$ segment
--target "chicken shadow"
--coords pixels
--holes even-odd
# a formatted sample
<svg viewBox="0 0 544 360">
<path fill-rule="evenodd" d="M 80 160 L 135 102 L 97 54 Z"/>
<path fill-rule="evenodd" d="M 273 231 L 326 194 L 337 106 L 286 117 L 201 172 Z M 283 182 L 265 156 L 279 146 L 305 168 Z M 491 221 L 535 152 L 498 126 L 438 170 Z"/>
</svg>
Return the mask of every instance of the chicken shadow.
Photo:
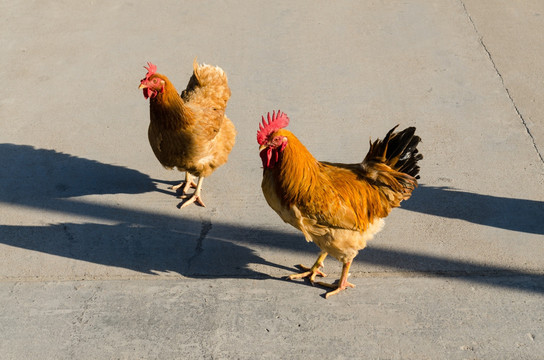
<svg viewBox="0 0 544 360">
<path fill-rule="evenodd" d="M 79 201 L 73 197 L 94 194 L 137 194 L 157 190 L 155 183 L 149 176 L 135 170 L 57 152 L 53 150 L 38 149 L 25 145 L 0 144 L 0 203 L 21 206 L 40 211 L 55 211 L 90 219 L 83 223 L 67 222 L 37 226 L 0 225 L 0 243 L 11 246 L 82 261 L 123 268 L 147 274 L 176 273 L 189 277 L 266 279 L 271 277 L 266 267 L 278 268 L 287 274 L 296 269 L 289 264 L 276 264 L 266 260 L 254 249 L 271 248 L 301 253 L 301 262 L 314 261 L 318 251 L 314 244 L 307 244 L 299 233 L 294 230 L 283 232 L 233 224 L 212 223 L 210 219 L 197 220 L 155 213 L 143 210 Z M 544 293 L 544 276 L 476 265 L 455 260 L 369 247 L 356 258 L 357 262 L 386 266 L 393 270 L 420 272 L 443 276 L 465 276 L 468 281 L 532 292 Z M 432 197 L 423 196 L 410 210 L 428 212 L 424 200 L 431 201 Z M 542 231 L 541 227 L 523 226 L 523 230 Z"/>
<path fill-rule="evenodd" d="M 448 187 L 439 187 L 420 185 L 415 191 L 413 197 L 408 201 L 402 203 L 402 209 L 448 218 L 464 220 L 472 223 L 526 233 L 544 235 L 544 202 L 531 200 L 500 197 L 466 192 Z"/>
<path fill-rule="evenodd" d="M 254 250 L 233 242 L 248 230 L 213 224 L 208 220 L 197 221 L 180 217 L 158 215 L 148 212 L 77 201 L 77 197 L 86 195 L 123 194 L 136 194 L 159 190 L 150 177 L 138 171 L 45 149 L 36 149 L 29 145 L 0 144 L 0 203 L 13 204 L 43 211 L 55 211 L 105 221 L 116 221 L 118 225 L 106 225 L 99 223 L 63 223 L 40 226 L 22 226 L 0 225 L 0 242 L 12 246 L 94 263 L 125 268 L 144 273 L 173 272 L 188 276 L 224 276 L 262 278 L 268 275 L 251 270 L 248 265 L 253 263 L 270 266 L 278 266 L 259 257 Z"/>
<path fill-rule="evenodd" d="M 2 164 L 0 171 L 0 201 L 22 205 L 31 204 L 35 201 L 73 197 L 95 194 L 113 194 L 120 193 L 133 194 L 154 191 L 156 187 L 149 177 L 135 170 L 119 166 L 111 165 L 47 149 L 36 149 L 29 145 L 0 144 L 0 160 Z"/>
</svg>

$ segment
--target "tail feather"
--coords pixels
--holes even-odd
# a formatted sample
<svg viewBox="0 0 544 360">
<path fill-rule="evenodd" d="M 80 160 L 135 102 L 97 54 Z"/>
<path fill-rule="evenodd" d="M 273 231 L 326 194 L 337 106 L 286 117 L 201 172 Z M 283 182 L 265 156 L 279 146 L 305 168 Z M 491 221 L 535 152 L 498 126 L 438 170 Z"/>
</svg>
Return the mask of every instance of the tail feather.
<svg viewBox="0 0 544 360">
<path fill-rule="evenodd" d="M 394 132 L 398 125 L 388 132 L 383 140 L 378 139 L 370 144 L 370 148 L 362 164 L 364 170 L 367 177 L 374 181 L 378 185 L 384 185 L 394 191 L 403 195 L 403 199 L 409 198 L 413 190 L 417 185 L 417 181 L 420 168 L 417 162 L 424 157 L 419 152 L 417 148 L 421 138 L 415 134 L 416 127 L 409 127 L 397 133 Z"/>
<path fill-rule="evenodd" d="M 407 174 L 417 179 L 420 168 L 417 162 L 424 157 L 419 153 L 417 146 L 422 139 L 415 134 L 416 127 L 409 127 L 400 132 L 396 133 L 393 131 L 399 126 L 397 125 L 388 132 L 383 140 L 378 139 L 370 144 L 370 149 L 363 163 L 370 163 L 379 162 L 387 165 L 396 171 Z"/>
<path fill-rule="evenodd" d="M 185 90 L 181 94 L 182 99 L 186 102 L 195 102 L 207 106 L 211 106 L 217 109 L 225 110 L 226 106 L 231 94 L 226 73 L 220 67 L 203 64 L 199 65 L 195 56 L 193 63 L 193 73 L 189 81 Z"/>
</svg>

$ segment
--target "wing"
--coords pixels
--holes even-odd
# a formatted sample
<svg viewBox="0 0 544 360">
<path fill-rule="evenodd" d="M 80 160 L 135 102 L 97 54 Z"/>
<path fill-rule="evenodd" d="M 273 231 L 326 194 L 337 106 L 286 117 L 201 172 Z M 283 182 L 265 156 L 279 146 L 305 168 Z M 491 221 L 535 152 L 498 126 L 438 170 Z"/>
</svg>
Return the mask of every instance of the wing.
<svg viewBox="0 0 544 360">
<path fill-rule="evenodd" d="M 377 188 L 373 186 L 360 174 L 361 164 L 335 164 L 320 162 L 318 179 L 309 196 L 296 204 L 302 215 L 310 220 L 315 221 L 315 225 L 329 227 L 363 231 L 367 230 L 377 219 L 385 217 L 391 209 L 390 205 Z"/>
<path fill-rule="evenodd" d="M 214 139 L 219 132 L 223 124 L 225 118 L 225 114 L 224 110 L 211 107 L 198 107 L 191 103 L 186 105 L 193 111 L 195 122 L 195 126 L 191 129 L 195 136 L 202 141 L 210 141 Z"/>
</svg>

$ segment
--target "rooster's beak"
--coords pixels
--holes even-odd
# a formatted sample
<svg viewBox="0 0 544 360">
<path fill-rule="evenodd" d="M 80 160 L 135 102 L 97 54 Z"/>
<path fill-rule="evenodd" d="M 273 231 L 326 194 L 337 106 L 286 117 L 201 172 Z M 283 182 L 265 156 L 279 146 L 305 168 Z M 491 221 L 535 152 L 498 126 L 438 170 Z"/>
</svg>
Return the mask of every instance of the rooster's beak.
<svg viewBox="0 0 544 360">
<path fill-rule="evenodd" d="M 139 89 L 143 89 L 148 87 L 144 84 L 140 84 Z"/>
<path fill-rule="evenodd" d="M 268 147 L 266 146 L 268 145 L 264 144 L 259 147 L 259 152 L 260 152 Z"/>
</svg>

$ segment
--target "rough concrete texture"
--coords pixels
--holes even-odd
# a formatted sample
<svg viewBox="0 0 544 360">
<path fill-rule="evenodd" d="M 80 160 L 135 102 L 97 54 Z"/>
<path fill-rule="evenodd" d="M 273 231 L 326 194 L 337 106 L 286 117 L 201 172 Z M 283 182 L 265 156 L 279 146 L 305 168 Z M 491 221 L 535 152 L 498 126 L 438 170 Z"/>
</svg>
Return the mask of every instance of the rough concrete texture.
<svg viewBox="0 0 544 360">
<path fill-rule="evenodd" d="M 544 9 L 540 1 L 410 1 L 378 2 L 266 1 L 148 2 L 0 2 L 0 44 L 3 49 L 0 98 L 0 305 L 0 352 L 5 359 L 227 359 L 286 358 L 453 359 L 544 359 L 544 119 L 542 95 Z M 290 128 L 319 160 L 351 162 L 362 161 L 370 138 L 382 137 L 393 125 L 416 126 L 423 141 L 422 181 L 412 198 L 390 214 L 384 229 L 355 260 L 350 279 L 357 287 L 325 301 L 325 289 L 282 280 L 299 263 L 312 264 L 319 251 L 269 209 L 260 191 L 261 171 L 255 135 L 261 114 L 279 108 L 291 116 Z M 204 182 L 203 196 L 208 208 L 191 207 L 181 211 L 169 186 L 183 175 L 160 167 L 147 143 L 148 103 L 137 88 L 150 60 L 181 90 L 187 84 L 195 55 L 202 62 L 221 66 L 228 73 L 232 96 L 226 112 L 238 128 L 237 143 L 228 162 Z M 340 263 L 328 258 L 324 267 L 332 282 L 340 274 Z"/>
</svg>

